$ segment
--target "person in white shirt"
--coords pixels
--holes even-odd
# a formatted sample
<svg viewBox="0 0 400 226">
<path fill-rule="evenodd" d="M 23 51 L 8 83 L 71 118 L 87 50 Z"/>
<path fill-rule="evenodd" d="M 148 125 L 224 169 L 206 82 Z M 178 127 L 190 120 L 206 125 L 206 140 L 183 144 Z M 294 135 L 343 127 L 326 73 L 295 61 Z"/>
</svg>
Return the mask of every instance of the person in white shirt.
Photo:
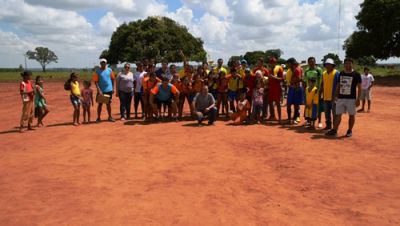
<svg viewBox="0 0 400 226">
<path fill-rule="evenodd" d="M 370 74 L 369 68 L 365 67 L 364 69 L 364 73 L 361 76 L 362 81 L 361 88 L 361 94 L 360 98 L 362 101 L 362 108 L 357 111 L 360 112 L 364 112 L 365 110 L 365 105 L 367 99 L 368 104 L 368 108 L 367 112 L 370 112 L 372 95 L 371 90 L 372 87 L 374 83 L 374 78 L 372 74 Z"/>
<path fill-rule="evenodd" d="M 139 62 L 137 63 L 136 64 L 136 71 L 134 74 L 134 107 L 135 119 L 139 118 L 138 117 L 138 109 L 139 103 L 140 103 L 142 111 L 142 116 L 144 116 L 143 111 L 143 103 L 142 96 L 143 92 L 142 85 L 143 79 L 146 73 L 145 69 L 144 71 L 143 63 Z"/>
</svg>

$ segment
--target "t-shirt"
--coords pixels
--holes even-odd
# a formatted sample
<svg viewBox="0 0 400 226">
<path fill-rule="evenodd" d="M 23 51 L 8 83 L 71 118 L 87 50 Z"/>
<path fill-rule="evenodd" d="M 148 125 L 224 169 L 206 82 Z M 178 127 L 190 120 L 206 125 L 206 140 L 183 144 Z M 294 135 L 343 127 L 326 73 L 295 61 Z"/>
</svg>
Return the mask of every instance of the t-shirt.
<svg viewBox="0 0 400 226">
<path fill-rule="evenodd" d="M 193 86 L 192 84 L 193 90 L 191 90 L 195 93 L 197 93 L 201 91 L 204 85 L 204 81 L 202 80 L 197 80 L 193 81 Z"/>
<path fill-rule="evenodd" d="M 302 68 L 300 67 L 296 67 L 294 70 L 290 69 L 287 71 L 286 80 L 289 85 L 293 87 L 298 87 L 300 86 L 300 82 L 302 77 Z M 283 77 L 283 70 L 282 72 L 282 79 Z"/>
<path fill-rule="evenodd" d="M 97 70 L 93 73 L 92 79 L 94 82 L 98 82 L 100 89 L 103 93 L 112 92 L 113 90 L 113 85 L 112 81 L 115 79 L 113 71 L 109 68 L 107 68 L 103 70 L 99 69 L 95 69 Z"/>
<path fill-rule="evenodd" d="M 133 91 L 133 84 L 134 78 L 132 72 L 128 72 L 128 74 L 123 73 L 119 73 L 117 77 L 118 91 L 122 91 L 128 93 L 134 92 Z"/>
<path fill-rule="evenodd" d="M 372 82 L 374 82 L 374 78 L 372 74 L 366 74 L 368 75 L 363 74 L 361 75 L 362 83 L 362 89 L 366 90 L 367 89 L 371 86 Z"/>
<path fill-rule="evenodd" d="M 273 79 L 275 78 L 270 78 L 268 81 L 268 85 L 270 90 L 279 91 L 280 91 L 281 87 L 281 80 Z M 280 66 L 276 65 L 272 71 L 271 70 L 270 74 L 279 78 L 283 79 L 283 68 Z"/>
<path fill-rule="evenodd" d="M 193 103 L 195 103 L 196 110 L 202 111 L 209 107 L 210 106 L 215 103 L 215 100 L 212 94 L 208 93 L 206 94 L 208 95 L 202 95 L 201 93 L 197 93 L 193 100 Z"/>
<path fill-rule="evenodd" d="M 255 78 L 256 80 L 255 76 L 251 75 L 248 75 L 244 77 L 243 82 L 245 88 L 247 88 L 247 91 L 246 96 L 247 96 L 251 97 L 253 93 L 253 91 L 255 84 Z"/>
<path fill-rule="evenodd" d="M 262 106 L 263 104 L 264 88 L 260 88 L 258 89 L 254 89 L 253 98 L 253 104 L 258 106 Z"/>
<path fill-rule="evenodd" d="M 82 88 L 81 92 L 83 99 L 83 103 L 90 104 L 91 104 L 91 100 L 93 99 L 91 99 L 93 94 L 93 90 L 90 88 L 85 89 L 87 88 L 83 89 Z"/>
<path fill-rule="evenodd" d="M 215 74 L 216 72 L 217 74 L 222 71 L 225 72 L 225 75 L 229 74 L 228 73 L 227 69 L 224 67 L 222 67 L 220 68 L 217 67 L 213 69 Z"/>
<path fill-rule="evenodd" d="M 24 102 L 31 101 L 33 101 L 34 96 L 33 89 L 33 83 L 30 81 L 26 82 L 22 81 L 20 84 L 20 91 L 23 92 L 29 92 L 29 94 L 22 94 L 22 98 Z"/>
<path fill-rule="evenodd" d="M 165 71 L 164 72 L 162 68 L 159 68 L 159 69 L 155 71 L 155 73 L 158 79 L 159 78 L 161 81 L 163 77 L 165 77 L 169 80 L 173 79 L 172 78 L 172 75 L 168 69 Z"/>
<path fill-rule="evenodd" d="M 323 72 L 322 82 L 323 90 L 323 100 L 326 101 L 331 101 L 336 88 L 336 81 L 335 77 L 338 76 L 339 76 L 339 72 L 335 69 L 329 73 L 326 71 Z"/>
<path fill-rule="evenodd" d="M 137 93 L 141 92 L 142 88 L 142 82 L 143 84 L 144 75 L 148 72 L 143 71 L 143 72 L 136 71 L 134 75 L 134 81 L 136 82 L 136 86 L 135 91 Z"/>
<path fill-rule="evenodd" d="M 71 93 L 74 95 L 79 97 L 80 96 L 81 96 L 80 88 L 79 83 L 78 81 L 73 82 L 72 80 L 71 83 Z"/>
<path fill-rule="evenodd" d="M 348 74 L 343 71 L 342 71 L 339 76 L 338 82 L 339 88 L 339 93 L 338 98 L 341 99 L 356 99 L 357 96 L 356 91 L 357 85 L 361 83 L 361 76 L 358 72 L 354 71 Z"/>
<path fill-rule="evenodd" d="M 156 86 L 159 81 L 158 78 L 153 81 L 151 81 L 149 77 L 143 79 L 143 85 L 142 83 L 144 94 L 149 94 L 151 90 L 152 89 Z"/>
<path fill-rule="evenodd" d="M 243 83 L 240 77 L 238 76 L 237 75 L 235 79 L 233 76 L 229 76 L 228 83 L 228 89 L 231 91 L 237 91 L 242 88 L 243 88 Z"/>
<path fill-rule="evenodd" d="M 172 97 L 172 94 L 175 94 L 179 92 L 176 87 L 169 83 L 165 89 L 162 84 L 159 84 L 152 89 L 151 92 L 154 95 L 156 95 L 157 99 L 162 101 L 166 101 Z"/>
<path fill-rule="evenodd" d="M 322 68 L 316 67 L 314 69 L 310 68 L 306 69 L 304 75 L 304 79 L 306 83 L 306 87 L 310 86 L 309 85 L 309 80 L 311 79 L 315 79 L 316 81 L 316 86 L 319 90 L 321 84 L 322 74 L 323 73 L 321 69 Z"/>
</svg>

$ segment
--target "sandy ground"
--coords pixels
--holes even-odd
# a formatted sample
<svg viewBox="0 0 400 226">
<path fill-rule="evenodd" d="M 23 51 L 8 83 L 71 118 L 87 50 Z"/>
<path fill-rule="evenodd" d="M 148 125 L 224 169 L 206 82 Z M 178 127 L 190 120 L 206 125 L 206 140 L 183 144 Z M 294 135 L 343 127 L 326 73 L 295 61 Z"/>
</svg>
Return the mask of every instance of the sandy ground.
<svg viewBox="0 0 400 226">
<path fill-rule="evenodd" d="M 72 108 L 62 83 L 47 83 L 45 88 L 51 113 L 45 120 L 46 127 L 22 134 L 17 133 L 15 128 L 19 122 L 21 103 L 18 94 L 18 83 L 0 84 L 0 225 L 212 225 L 400 225 L 400 133 L 397 127 L 400 122 L 400 87 L 374 87 L 373 109 L 371 113 L 358 114 L 352 139 L 341 137 L 347 129 L 347 115 L 343 121 L 338 139 L 327 139 L 321 131 L 311 132 L 299 127 L 283 127 L 275 124 L 244 126 L 230 126 L 224 121 L 217 121 L 216 126 L 197 128 L 191 121 L 160 123 L 148 125 L 138 122 L 106 122 L 75 127 L 70 125 Z M 116 98 L 112 110 L 117 113 L 119 104 Z"/>
</svg>

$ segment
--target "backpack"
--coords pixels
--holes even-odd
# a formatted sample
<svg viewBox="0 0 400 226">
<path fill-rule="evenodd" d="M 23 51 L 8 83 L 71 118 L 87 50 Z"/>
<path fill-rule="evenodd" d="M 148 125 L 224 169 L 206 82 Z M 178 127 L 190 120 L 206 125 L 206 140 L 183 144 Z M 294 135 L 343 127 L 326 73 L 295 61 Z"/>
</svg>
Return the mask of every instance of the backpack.
<svg viewBox="0 0 400 226">
<path fill-rule="evenodd" d="M 68 91 L 71 90 L 71 82 L 72 81 L 68 80 L 64 83 L 64 90 Z"/>
</svg>

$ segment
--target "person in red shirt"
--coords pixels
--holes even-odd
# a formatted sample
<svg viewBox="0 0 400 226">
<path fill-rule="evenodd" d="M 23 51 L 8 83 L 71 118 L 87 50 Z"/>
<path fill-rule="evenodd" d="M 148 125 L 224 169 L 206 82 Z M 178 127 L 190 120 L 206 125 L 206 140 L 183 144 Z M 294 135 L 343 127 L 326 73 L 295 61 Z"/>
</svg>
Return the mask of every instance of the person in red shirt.
<svg viewBox="0 0 400 226">
<path fill-rule="evenodd" d="M 300 67 L 298 62 L 293 58 L 289 58 L 287 62 L 289 66 L 291 75 L 289 80 L 288 78 L 289 86 L 289 87 L 287 99 L 287 108 L 288 120 L 290 124 L 295 123 L 300 123 L 300 105 L 304 103 L 304 93 L 302 85 L 302 76 L 303 72 L 301 67 Z M 292 119 L 291 117 L 291 106 L 294 105 L 294 115 Z M 293 119 L 294 121 L 291 120 Z"/>
<path fill-rule="evenodd" d="M 19 131 L 22 133 L 23 132 L 23 128 L 25 121 L 28 121 L 28 130 L 34 130 L 31 125 L 33 123 L 34 113 L 34 106 L 33 102 L 34 98 L 34 89 L 33 84 L 31 80 L 32 72 L 30 71 L 24 71 L 21 75 L 23 80 L 20 84 L 20 93 L 22 100 L 23 105 L 21 117 L 20 122 L 20 127 Z"/>
<path fill-rule="evenodd" d="M 246 97 L 251 107 L 252 103 L 252 100 L 253 92 L 255 85 L 255 76 L 252 74 L 250 69 L 248 68 L 246 68 L 245 71 L 245 75 L 243 79 L 244 90 L 246 91 Z M 251 115 L 251 108 L 249 108 L 248 111 L 248 115 Z"/>
<path fill-rule="evenodd" d="M 270 70 L 269 77 L 268 81 L 269 81 L 268 85 L 269 89 L 268 103 L 270 108 L 270 118 L 267 120 L 276 120 L 274 109 L 274 103 L 277 108 L 278 116 L 278 120 L 280 124 L 281 122 L 281 103 L 280 105 L 281 96 L 282 92 L 281 83 L 283 80 L 283 68 L 279 65 L 277 65 L 277 61 L 275 57 L 271 57 L 269 60 Z"/>
<path fill-rule="evenodd" d="M 264 58 L 259 58 L 257 62 L 257 66 L 252 70 L 253 74 L 257 73 L 255 72 L 259 70 L 262 72 L 262 76 L 268 77 L 269 73 L 269 70 L 265 67 L 264 66 Z"/>
</svg>

